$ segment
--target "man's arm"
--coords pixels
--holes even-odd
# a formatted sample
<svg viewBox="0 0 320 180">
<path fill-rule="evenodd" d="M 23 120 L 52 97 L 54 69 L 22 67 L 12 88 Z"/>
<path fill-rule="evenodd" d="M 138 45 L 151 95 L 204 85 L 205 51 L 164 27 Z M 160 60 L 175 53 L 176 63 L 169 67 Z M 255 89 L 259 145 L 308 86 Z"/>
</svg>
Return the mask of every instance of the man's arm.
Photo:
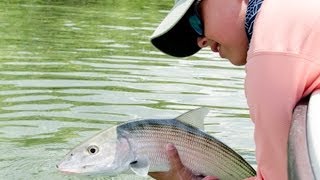
<svg viewBox="0 0 320 180">
<path fill-rule="evenodd" d="M 296 54 L 284 53 L 259 53 L 249 59 L 246 66 L 246 70 L 247 74 L 245 83 L 247 99 L 250 111 L 250 115 L 255 124 L 255 135 L 257 167 L 257 179 L 287 179 L 287 146 L 290 126 L 291 126 L 292 111 L 298 101 L 304 96 L 309 94 L 318 86 L 319 82 L 320 65 Z"/>
</svg>

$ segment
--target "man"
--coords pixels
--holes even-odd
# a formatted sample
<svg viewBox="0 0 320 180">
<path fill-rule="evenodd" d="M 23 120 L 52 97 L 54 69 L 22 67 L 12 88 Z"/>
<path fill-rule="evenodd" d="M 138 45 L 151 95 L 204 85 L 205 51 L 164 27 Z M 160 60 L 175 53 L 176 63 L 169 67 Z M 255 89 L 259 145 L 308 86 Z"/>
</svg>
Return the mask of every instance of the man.
<svg viewBox="0 0 320 180">
<path fill-rule="evenodd" d="M 318 48 L 320 44 L 320 1 L 316 0 L 205 0 L 176 0 L 175 6 L 155 31 L 151 38 L 152 44 L 160 50 L 170 55 L 178 57 L 190 56 L 204 47 L 210 47 L 213 52 L 218 52 L 220 56 L 227 59 L 234 65 L 246 65 L 245 90 L 251 118 L 255 125 L 254 135 L 256 146 L 257 176 L 250 179 L 287 180 L 287 143 L 293 108 L 301 98 L 308 95 L 313 91 L 320 88 L 320 52 Z M 173 145 L 167 145 L 167 151 L 171 165 L 171 171 L 160 173 L 150 173 L 151 176 L 157 179 L 189 179 L 196 178 L 183 165 L 180 160 L 178 154 Z M 216 179 L 213 177 L 206 177 L 206 179 Z"/>
</svg>

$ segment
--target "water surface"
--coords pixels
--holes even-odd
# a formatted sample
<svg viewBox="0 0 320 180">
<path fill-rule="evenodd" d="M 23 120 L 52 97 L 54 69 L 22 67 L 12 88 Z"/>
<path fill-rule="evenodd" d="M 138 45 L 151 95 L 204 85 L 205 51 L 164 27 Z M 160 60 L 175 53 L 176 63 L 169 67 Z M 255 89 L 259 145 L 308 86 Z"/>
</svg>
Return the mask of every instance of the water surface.
<svg viewBox="0 0 320 180">
<path fill-rule="evenodd" d="M 171 7 L 172 0 L 155 1 L 137 0 L 57 0 L 53 1 L 35 0 L 6 0 L 0 2 L 1 9 L 0 14 L 0 169 L 0 179 L 85 179 L 93 177 L 69 176 L 57 172 L 55 165 L 72 147 L 101 130 L 132 119 L 151 118 L 172 118 L 195 107 L 206 106 L 211 110 L 205 121 L 205 130 L 232 147 L 254 165 L 253 126 L 249 118 L 243 87 L 244 69 L 232 65 L 206 49 L 189 58 L 173 58 L 159 52 L 149 42 L 149 38 L 155 28 Z M 128 179 L 128 176 L 119 176 L 112 179 Z M 95 177 L 95 179 L 111 179 L 106 177 Z M 130 179 L 138 177 L 130 175 Z"/>
</svg>

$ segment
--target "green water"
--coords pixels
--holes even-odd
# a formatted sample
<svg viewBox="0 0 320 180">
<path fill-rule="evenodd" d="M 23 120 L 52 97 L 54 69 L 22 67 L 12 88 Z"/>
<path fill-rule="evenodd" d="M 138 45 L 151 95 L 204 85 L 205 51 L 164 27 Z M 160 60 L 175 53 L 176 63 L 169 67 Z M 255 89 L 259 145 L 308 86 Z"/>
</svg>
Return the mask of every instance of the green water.
<svg viewBox="0 0 320 180">
<path fill-rule="evenodd" d="M 204 106 L 210 107 L 211 111 L 205 121 L 205 130 L 232 147 L 254 165 L 253 127 L 249 117 L 243 89 L 244 69 L 232 65 L 206 49 L 189 58 L 178 59 L 164 55 L 151 46 L 149 38 L 155 28 L 171 7 L 172 0 L 153 1 L 141 0 L 27 0 L 6 0 L 0 2 L 0 151 L 0 179 L 110 179 L 106 177 L 88 177 L 64 175 L 56 171 L 55 164 L 74 146 L 100 130 L 131 119 L 152 118 L 171 118 L 195 107 Z M 133 179 L 137 176 L 120 176 L 112 179 Z"/>
</svg>

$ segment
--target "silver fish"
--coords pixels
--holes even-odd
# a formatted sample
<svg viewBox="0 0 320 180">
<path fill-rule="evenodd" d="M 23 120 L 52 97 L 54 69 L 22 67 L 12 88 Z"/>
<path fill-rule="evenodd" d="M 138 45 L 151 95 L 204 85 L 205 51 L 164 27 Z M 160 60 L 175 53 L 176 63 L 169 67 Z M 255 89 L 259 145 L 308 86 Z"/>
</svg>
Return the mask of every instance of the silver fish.
<svg viewBox="0 0 320 180">
<path fill-rule="evenodd" d="M 316 90 L 318 91 L 313 92 L 310 97 L 306 97 L 299 102 L 295 108 L 293 113 L 292 122 L 289 135 L 288 146 L 288 180 L 320 180 L 320 152 L 319 154 L 320 146 L 320 133 L 319 129 L 320 125 L 320 115 L 319 111 L 320 103 L 320 90 Z"/>
<path fill-rule="evenodd" d="M 165 150 L 165 145 L 171 143 L 175 145 L 179 153 L 182 163 L 195 174 L 215 176 L 222 180 L 234 180 L 247 178 L 255 175 L 255 170 L 238 154 L 230 148 L 212 136 L 202 131 L 204 118 L 209 111 L 207 108 L 199 108 L 185 113 L 174 119 L 149 119 L 129 122 L 104 130 L 76 147 L 67 154 L 64 160 L 57 166 L 60 171 L 71 173 L 92 174 L 102 174 L 111 176 L 129 172 L 142 176 L 147 176 L 148 172 L 160 172 L 169 170 L 169 162 Z"/>
</svg>

